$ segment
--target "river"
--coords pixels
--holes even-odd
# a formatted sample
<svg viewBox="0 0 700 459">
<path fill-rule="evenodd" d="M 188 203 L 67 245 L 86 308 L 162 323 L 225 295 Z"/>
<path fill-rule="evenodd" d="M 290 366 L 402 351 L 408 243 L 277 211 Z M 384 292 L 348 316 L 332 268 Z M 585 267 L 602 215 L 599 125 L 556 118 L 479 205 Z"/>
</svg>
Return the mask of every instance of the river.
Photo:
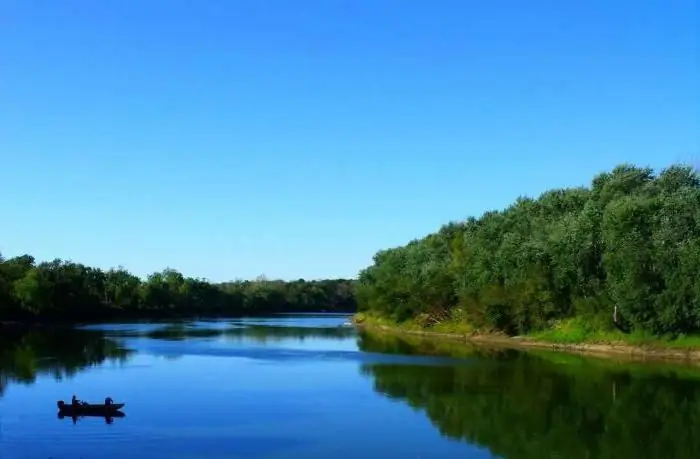
<svg viewBox="0 0 700 459">
<path fill-rule="evenodd" d="M 700 452 L 700 370 L 682 366 L 621 363 L 548 352 L 523 352 L 477 348 L 450 342 L 361 333 L 346 325 L 346 315 L 311 314 L 194 322 L 109 324 L 66 330 L 3 331 L 0 340 L 0 458 L 185 458 L 316 459 L 427 458 L 584 459 L 698 458 Z M 72 393 L 87 401 L 102 402 L 107 395 L 124 404 L 124 418 L 58 418 L 56 400 L 70 400 Z"/>
</svg>

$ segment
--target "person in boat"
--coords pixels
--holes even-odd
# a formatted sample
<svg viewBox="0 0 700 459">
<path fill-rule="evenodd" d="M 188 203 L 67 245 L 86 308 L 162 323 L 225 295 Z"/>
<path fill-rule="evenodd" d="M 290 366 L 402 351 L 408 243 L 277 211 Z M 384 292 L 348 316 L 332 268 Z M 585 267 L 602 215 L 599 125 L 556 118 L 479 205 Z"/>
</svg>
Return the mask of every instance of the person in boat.
<svg viewBox="0 0 700 459">
<path fill-rule="evenodd" d="M 74 394 L 72 397 L 71 403 L 73 407 L 83 406 L 89 404 L 87 402 L 78 400 L 76 396 Z"/>
<path fill-rule="evenodd" d="M 108 406 L 112 405 L 113 403 L 113 399 L 111 397 L 107 397 L 105 400 L 105 405 Z"/>
</svg>

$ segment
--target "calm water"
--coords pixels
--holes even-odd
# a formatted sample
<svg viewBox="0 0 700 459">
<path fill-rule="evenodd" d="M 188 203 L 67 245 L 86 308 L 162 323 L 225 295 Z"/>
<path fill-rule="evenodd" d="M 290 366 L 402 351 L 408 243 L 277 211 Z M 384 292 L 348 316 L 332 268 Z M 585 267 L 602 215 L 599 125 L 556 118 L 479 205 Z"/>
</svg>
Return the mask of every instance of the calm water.
<svg viewBox="0 0 700 459">
<path fill-rule="evenodd" d="M 620 364 L 552 353 L 529 354 L 478 349 L 450 343 L 361 334 L 344 325 L 346 315 L 292 315 L 273 318 L 162 324 L 113 324 L 70 331 L 1 332 L 0 343 L 0 458 L 88 458 L 99 457 L 162 458 L 461 458 L 617 458 L 700 458 L 700 371 L 685 367 Z M 81 400 L 102 401 L 107 395 L 126 404 L 124 418 L 57 418 L 56 399 L 69 399 L 74 392 Z"/>
</svg>

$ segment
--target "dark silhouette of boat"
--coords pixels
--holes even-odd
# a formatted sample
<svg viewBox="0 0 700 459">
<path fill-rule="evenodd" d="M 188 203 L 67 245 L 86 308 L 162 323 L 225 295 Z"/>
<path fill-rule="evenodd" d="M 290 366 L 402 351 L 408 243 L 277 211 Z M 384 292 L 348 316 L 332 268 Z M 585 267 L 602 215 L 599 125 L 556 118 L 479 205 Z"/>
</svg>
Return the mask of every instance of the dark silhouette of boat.
<svg viewBox="0 0 700 459">
<path fill-rule="evenodd" d="M 65 416 L 81 416 L 120 417 L 124 414 L 118 411 L 126 405 L 123 403 L 101 404 L 90 404 L 82 402 L 77 404 L 67 404 L 62 400 L 58 400 L 57 405 L 59 410 L 59 414 L 63 414 Z"/>
<path fill-rule="evenodd" d="M 104 419 L 105 423 L 109 425 L 113 423 L 114 418 L 124 418 L 125 414 L 120 411 L 116 411 L 112 413 L 106 414 L 79 414 L 81 415 L 73 414 L 66 414 L 60 411 L 58 413 L 58 419 L 61 420 L 67 418 L 71 419 L 74 425 L 78 422 L 79 419 L 88 418 L 100 418 Z"/>
</svg>

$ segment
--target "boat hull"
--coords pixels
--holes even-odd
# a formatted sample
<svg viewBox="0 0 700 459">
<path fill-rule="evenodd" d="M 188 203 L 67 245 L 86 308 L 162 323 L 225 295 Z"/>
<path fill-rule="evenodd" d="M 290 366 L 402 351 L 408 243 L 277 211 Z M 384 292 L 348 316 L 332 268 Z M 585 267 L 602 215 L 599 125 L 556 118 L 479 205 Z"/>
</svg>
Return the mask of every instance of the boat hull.
<svg viewBox="0 0 700 459">
<path fill-rule="evenodd" d="M 80 405 L 65 404 L 62 400 L 57 403 L 60 414 L 61 413 L 68 416 L 77 415 L 95 415 L 100 416 L 113 415 L 126 405 L 122 403 L 118 404 L 112 404 L 108 405 L 102 404 L 78 404 Z"/>
</svg>

